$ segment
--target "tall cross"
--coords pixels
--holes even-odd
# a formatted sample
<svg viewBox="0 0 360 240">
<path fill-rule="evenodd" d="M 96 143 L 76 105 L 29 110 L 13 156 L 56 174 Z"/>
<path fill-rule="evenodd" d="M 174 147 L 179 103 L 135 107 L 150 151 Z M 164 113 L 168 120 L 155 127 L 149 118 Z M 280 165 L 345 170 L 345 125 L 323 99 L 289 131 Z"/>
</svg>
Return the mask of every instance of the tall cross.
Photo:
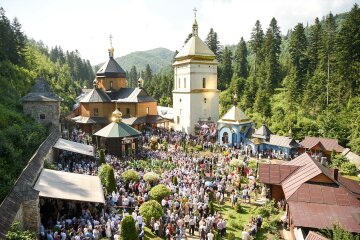
<svg viewBox="0 0 360 240">
<path fill-rule="evenodd" d="M 193 10 L 194 12 L 194 16 L 196 20 L 196 15 L 197 9 L 195 8 Z"/>
<path fill-rule="evenodd" d="M 110 37 L 110 45 L 112 48 L 112 39 L 113 37 L 110 33 L 109 39 Z"/>
</svg>

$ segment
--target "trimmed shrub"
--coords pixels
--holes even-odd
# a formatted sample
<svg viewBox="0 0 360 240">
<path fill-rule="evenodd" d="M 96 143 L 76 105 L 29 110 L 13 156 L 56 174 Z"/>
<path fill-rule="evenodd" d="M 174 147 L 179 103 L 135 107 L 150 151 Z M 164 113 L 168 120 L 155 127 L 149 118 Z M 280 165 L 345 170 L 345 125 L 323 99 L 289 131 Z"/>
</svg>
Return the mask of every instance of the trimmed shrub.
<svg viewBox="0 0 360 240">
<path fill-rule="evenodd" d="M 161 205 L 156 201 L 155 200 L 151 200 L 142 204 L 139 209 L 141 216 L 143 216 L 145 222 L 148 227 L 150 223 L 152 216 L 154 219 L 158 219 L 163 216 L 163 209 Z"/>
<path fill-rule="evenodd" d="M 121 229 L 120 236 L 122 240 L 138 240 L 138 236 L 134 220 L 132 216 L 125 216 L 121 223 Z"/>
<path fill-rule="evenodd" d="M 139 180 L 139 176 L 138 173 L 132 170 L 128 170 L 124 172 L 123 172 L 121 176 L 122 176 L 122 178 L 126 181 L 124 182 L 128 183 L 132 181 L 137 181 Z"/>
<path fill-rule="evenodd" d="M 153 199 L 159 202 L 160 202 L 166 197 L 170 196 L 171 192 L 169 188 L 167 188 L 164 184 L 160 184 L 154 187 L 150 190 L 150 195 L 151 199 Z"/>
<path fill-rule="evenodd" d="M 102 184 L 106 189 L 107 194 L 111 193 L 111 192 L 116 190 L 116 182 L 113 168 L 108 164 L 102 164 L 99 169 L 99 171 L 98 175 L 100 178 Z"/>
<path fill-rule="evenodd" d="M 213 201 L 210 201 L 209 206 L 211 216 L 212 215 L 214 215 L 215 211 L 215 207 Z"/>
<path fill-rule="evenodd" d="M 172 182 L 176 187 L 178 185 L 178 181 L 176 176 L 173 176 L 172 178 Z"/>
<path fill-rule="evenodd" d="M 104 149 L 100 149 L 99 152 L 99 166 L 101 166 L 101 165 L 106 163 L 105 160 L 105 153 Z"/>
<path fill-rule="evenodd" d="M 199 152 L 203 150 L 203 146 L 201 145 L 196 145 L 193 149 L 198 152 Z"/>
<path fill-rule="evenodd" d="M 157 182 L 159 181 L 160 177 L 157 173 L 153 172 L 149 172 L 147 173 L 143 176 L 144 180 L 148 182 L 152 185 Z"/>
</svg>

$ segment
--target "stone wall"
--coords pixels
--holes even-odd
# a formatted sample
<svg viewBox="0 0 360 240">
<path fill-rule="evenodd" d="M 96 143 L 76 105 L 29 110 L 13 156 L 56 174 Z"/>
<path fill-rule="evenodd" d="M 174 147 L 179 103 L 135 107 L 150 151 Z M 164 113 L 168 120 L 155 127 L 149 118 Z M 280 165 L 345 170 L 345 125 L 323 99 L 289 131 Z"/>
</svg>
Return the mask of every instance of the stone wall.
<svg viewBox="0 0 360 240">
<path fill-rule="evenodd" d="M 0 239 L 5 239 L 6 234 L 10 228 L 11 224 L 15 221 L 19 221 L 22 226 L 31 231 L 38 234 L 40 226 L 39 205 L 39 192 L 33 189 L 33 187 L 43 167 L 44 159 L 48 156 L 52 156 L 52 147 L 56 142 L 60 135 L 59 128 L 53 128 L 52 132 L 45 141 L 41 144 L 24 169 L 17 180 L 12 190 L 0 205 Z"/>
<path fill-rule="evenodd" d="M 59 126 L 60 112 L 60 101 L 46 102 L 44 101 L 40 102 L 33 101 L 29 102 L 24 102 L 23 105 L 23 113 L 31 117 L 36 121 L 44 125 L 50 125 Z M 45 118 L 41 120 L 40 115 L 44 114 Z"/>
</svg>

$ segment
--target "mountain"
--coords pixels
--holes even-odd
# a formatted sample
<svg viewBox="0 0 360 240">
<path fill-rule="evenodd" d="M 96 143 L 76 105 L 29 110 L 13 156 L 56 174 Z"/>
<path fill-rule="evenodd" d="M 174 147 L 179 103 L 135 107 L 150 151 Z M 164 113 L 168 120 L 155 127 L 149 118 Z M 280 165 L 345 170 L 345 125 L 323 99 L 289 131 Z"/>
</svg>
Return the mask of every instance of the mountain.
<svg viewBox="0 0 360 240">
<path fill-rule="evenodd" d="M 143 51 L 137 51 L 115 59 L 124 69 L 129 72 L 132 66 L 136 66 L 137 71 L 144 70 L 147 64 L 149 64 L 151 69 L 153 73 L 157 73 L 161 71 L 164 67 L 168 67 L 171 63 L 174 56 L 174 52 L 169 50 L 165 48 L 156 48 L 151 50 Z M 95 70 L 99 69 L 103 63 L 95 65 Z"/>
</svg>

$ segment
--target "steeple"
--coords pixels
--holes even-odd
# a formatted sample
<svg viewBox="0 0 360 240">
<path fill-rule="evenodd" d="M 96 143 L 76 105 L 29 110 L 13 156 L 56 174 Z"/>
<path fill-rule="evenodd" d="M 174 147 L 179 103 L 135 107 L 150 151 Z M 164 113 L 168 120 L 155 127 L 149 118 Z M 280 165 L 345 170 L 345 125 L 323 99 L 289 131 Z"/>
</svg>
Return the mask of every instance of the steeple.
<svg viewBox="0 0 360 240">
<path fill-rule="evenodd" d="M 115 57 L 114 56 L 114 49 L 112 45 L 112 38 L 113 38 L 111 34 L 110 33 L 109 39 L 110 37 L 110 48 L 108 50 L 110 59 L 111 58 Z"/>
<path fill-rule="evenodd" d="M 234 103 L 233 101 L 233 105 L 236 106 L 237 106 L 238 96 L 236 91 L 233 98 Z"/>
<path fill-rule="evenodd" d="M 196 12 L 197 12 L 196 8 L 193 9 L 194 13 L 194 21 L 192 29 L 192 35 L 194 36 L 198 36 L 198 25 L 196 19 Z"/>
<path fill-rule="evenodd" d="M 143 81 L 141 74 L 141 70 L 140 72 L 140 76 L 138 80 L 138 86 L 139 88 L 143 88 L 144 80 Z"/>
</svg>

